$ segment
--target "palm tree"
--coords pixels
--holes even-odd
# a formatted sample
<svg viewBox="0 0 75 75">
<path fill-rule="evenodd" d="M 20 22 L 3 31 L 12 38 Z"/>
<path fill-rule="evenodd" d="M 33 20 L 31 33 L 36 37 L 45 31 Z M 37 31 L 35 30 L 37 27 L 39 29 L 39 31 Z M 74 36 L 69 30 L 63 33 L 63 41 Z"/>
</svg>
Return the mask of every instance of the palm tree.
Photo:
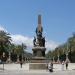
<svg viewBox="0 0 75 75">
<path fill-rule="evenodd" d="M 19 56 L 22 56 L 23 59 L 25 51 L 25 50 L 27 46 L 23 44 L 21 45 L 14 45 L 14 54 L 18 55 L 17 56 L 16 58 L 19 58 Z"/>
<path fill-rule="evenodd" d="M 0 31 L 0 54 L 1 56 L 3 52 L 8 52 L 9 43 L 10 45 L 11 43 L 11 36 L 10 38 L 9 34 L 4 31 Z"/>
</svg>

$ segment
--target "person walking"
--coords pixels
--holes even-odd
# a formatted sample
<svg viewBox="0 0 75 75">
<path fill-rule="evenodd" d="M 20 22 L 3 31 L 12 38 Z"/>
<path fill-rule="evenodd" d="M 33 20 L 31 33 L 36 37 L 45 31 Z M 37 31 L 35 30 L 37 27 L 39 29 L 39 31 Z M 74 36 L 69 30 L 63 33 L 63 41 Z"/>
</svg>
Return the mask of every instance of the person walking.
<svg viewBox="0 0 75 75">
<path fill-rule="evenodd" d="M 22 68 L 22 64 L 23 64 L 21 60 L 20 63 L 21 68 Z"/>
<path fill-rule="evenodd" d="M 66 71 L 68 68 L 68 62 L 67 60 L 65 64 L 66 66 Z"/>
<path fill-rule="evenodd" d="M 22 68 L 23 60 L 22 59 L 22 55 L 20 55 L 19 57 L 20 65 L 21 69 Z"/>
</svg>

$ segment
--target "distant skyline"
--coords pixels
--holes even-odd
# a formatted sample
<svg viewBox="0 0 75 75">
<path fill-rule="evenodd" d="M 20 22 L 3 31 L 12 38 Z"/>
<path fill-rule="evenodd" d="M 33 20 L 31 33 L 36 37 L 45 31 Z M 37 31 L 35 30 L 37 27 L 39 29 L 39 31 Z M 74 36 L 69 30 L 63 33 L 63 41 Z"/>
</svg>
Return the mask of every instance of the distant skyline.
<svg viewBox="0 0 75 75">
<path fill-rule="evenodd" d="M 43 33 L 46 38 L 46 47 L 48 47 L 48 49 L 53 49 L 60 44 L 62 44 L 67 41 L 67 40 L 71 35 L 72 37 L 72 33 L 75 32 L 75 0 L 0 0 L 0 29 L 4 30 L 10 33 L 12 37 L 14 43 L 15 42 L 17 43 L 26 42 L 26 44 L 30 47 L 34 46 L 32 44 L 33 37 L 35 36 L 35 30 L 37 26 L 37 18 L 38 14 L 41 14 L 42 16 L 42 24 L 44 32 Z"/>
</svg>

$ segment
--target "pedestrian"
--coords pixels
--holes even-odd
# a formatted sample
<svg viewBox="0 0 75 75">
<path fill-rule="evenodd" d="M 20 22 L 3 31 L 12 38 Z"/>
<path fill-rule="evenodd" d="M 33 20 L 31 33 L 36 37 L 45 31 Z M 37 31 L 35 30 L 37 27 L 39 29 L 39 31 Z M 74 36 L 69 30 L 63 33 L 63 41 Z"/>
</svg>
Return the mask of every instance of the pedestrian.
<svg viewBox="0 0 75 75">
<path fill-rule="evenodd" d="M 48 65 L 48 70 L 51 72 L 53 72 L 53 62 L 51 61 Z"/>
<path fill-rule="evenodd" d="M 22 64 L 23 64 L 21 60 L 20 63 L 21 68 L 22 68 Z"/>
<path fill-rule="evenodd" d="M 2 62 L 0 58 L 0 60 L 0 65 Z"/>
<path fill-rule="evenodd" d="M 20 65 L 21 69 L 22 67 L 23 61 L 22 63 L 23 59 L 22 61 L 22 55 L 20 55 L 19 57 Z"/>
<path fill-rule="evenodd" d="M 64 70 L 64 61 L 62 61 L 62 70 Z"/>
<path fill-rule="evenodd" d="M 65 64 L 66 66 L 66 71 L 68 68 L 68 62 L 67 60 Z"/>
</svg>

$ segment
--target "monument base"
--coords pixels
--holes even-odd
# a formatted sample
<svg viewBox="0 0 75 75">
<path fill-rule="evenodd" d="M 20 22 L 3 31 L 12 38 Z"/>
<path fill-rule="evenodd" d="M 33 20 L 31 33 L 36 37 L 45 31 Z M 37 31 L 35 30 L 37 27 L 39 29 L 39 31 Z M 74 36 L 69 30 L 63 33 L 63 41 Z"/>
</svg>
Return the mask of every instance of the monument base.
<svg viewBox="0 0 75 75">
<path fill-rule="evenodd" d="M 29 65 L 29 69 L 32 70 L 46 70 L 47 68 L 47 63 L 30 63 Z"/>
<path fill-rule="evenodd" d="M 32 57 L 31 63 L 29 65 L 29 69 L 32 70 L 32 69 L 37 70 L 44 70 L 45 69 L 46 71 L 47 67 L 47 64 L 48 62 L 46 58 L 44 57 L 34 57 L 33 59 Z"/>
</svg>

